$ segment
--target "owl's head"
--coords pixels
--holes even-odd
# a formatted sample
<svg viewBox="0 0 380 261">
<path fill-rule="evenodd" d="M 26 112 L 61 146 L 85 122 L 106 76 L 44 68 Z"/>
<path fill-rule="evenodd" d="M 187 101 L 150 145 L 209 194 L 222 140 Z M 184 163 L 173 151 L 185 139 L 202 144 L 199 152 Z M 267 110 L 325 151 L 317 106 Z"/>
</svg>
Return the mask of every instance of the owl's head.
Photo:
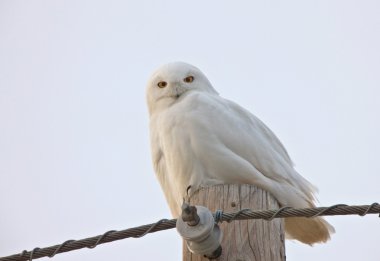
<svg viewBox="0 0 380 261">
<path fill-rule="evenodd" d="M 205 92 L 215 94 L 217 93 L 203 73 L 197 68 L 189 64 L 181 62 L 173 62 L 161 66 L 155 71 L 148 81 L 146 93 L 149 110 L 150 114 L 158 110 L 166 108 L 181 100 L 190 92 Z"/>
</svg>

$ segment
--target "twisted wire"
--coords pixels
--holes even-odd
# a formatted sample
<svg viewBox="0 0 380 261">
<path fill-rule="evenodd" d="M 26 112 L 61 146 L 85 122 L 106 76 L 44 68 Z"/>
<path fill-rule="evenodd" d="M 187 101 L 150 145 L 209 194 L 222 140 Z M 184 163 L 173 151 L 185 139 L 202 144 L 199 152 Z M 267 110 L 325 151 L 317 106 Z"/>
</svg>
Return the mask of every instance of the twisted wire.
<svg viewBox="0 0 380 261">
<path fill-rule="evenodd" d="M 9 255 L 11 256 L 0 257 L 0 261 L 31 261 L 43 257 L 52 257 L 59 253 L 66 252 L 83 248 L 94 248 L 101 244 L 132 237 L 137 238 L 142 237 L 149 233 L 170 229 L 176 227 L 176 219 L 162 219 L 154 223 L 150 224 L 118 231 L 112 230 L 108 231 L 101 235 L 96 236 L 79 240 L 67 240 L 61 244 L 43 248 L 36 247 L 31 251 L 24 250 L 19 254 Z M 285 206 L 279 209 L 269 210 L 254 211 L 250 209 L 243 209 L 239 211 L 230 213 L 225 213 L 221 210 L 216 211 L 214 216 L 218 222 L 230 222 L 234 220 L 261 219 L 270 221 L 276 218 L 302 217 L 313 218 L 319 216 L 350 215 L 357 215 L 364 216 L 368 214 L 380 214 L 380 206 L 377 202 L 370 205 L 364 205 L 350 206 L 339 204 L 328 207 L 309 208 L 297 209 Z"/>
</svg>

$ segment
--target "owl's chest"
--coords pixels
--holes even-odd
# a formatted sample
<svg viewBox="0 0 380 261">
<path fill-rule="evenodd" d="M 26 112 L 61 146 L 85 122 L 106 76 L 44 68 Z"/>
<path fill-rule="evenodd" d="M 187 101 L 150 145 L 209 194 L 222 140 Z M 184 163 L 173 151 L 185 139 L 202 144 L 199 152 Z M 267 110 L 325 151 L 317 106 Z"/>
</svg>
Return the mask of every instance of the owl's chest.
<svg viewBox="0 0 380 261">
<path fill-rule="evenodd" d="M 157 134 L 158 143 L 162 151 L 167 159 L 172 158 L 183 158 L 187 156 L 191 150 L 191 134 L 190 127 L 192 124 L 187 118 L 187 113 L 183 114 L 168 113 L 161 116 L 157 123 Z"/>
<path fill-rule="evenodd" d="M 169 110 L 162 114 L 156 119 L 156 123 L 152 127 L 156 133 L 155 137 L 156 141 L 155 142 L 159 147 L 165 159 L 166 163 L 169 168 L 175 167 L 177 172 L 181 168 L 188 168 L 185 166 L 189 161 L 194 163 L 194 158 L 196 158 L 196 154 L 194 150 L 194 142 L 198 141 L 197 135 L 203 127 L 202 128 L 203 123 L 198 121 L 196 115 L 197 113 L 191 110 L 184 110 L 180 107 L 178 107 L 173 110 Z"/>
<path fill-rule="evenodd" d="M 181 101 L 162 112 L 159 117 L 159 125 L 162 130 L 166 133 L 170 133 L 175 138 L 179 133 L 182 138 L 185 134 L 193 135 L 195 131 L 205 129 L 203 128 L 213 126 L 209 122 L 217 117 L 220 108 L 214 104 L 210 98 L 206 94 L 195 93 L 187 96 Z"/>
</svg>

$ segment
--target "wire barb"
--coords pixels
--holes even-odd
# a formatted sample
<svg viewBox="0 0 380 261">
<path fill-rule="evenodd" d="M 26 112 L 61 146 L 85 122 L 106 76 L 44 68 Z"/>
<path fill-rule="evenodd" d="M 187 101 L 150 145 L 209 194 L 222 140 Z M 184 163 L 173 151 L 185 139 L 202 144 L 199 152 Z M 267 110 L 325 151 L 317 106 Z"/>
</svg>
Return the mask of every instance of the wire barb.
<svg viewBox="0 0 380 261">
<path fill-rule="evenodd" d="M 94 248 L 100 244 L 106 243 L 127 238 L 139 238 L 145 236 L 146 234 L 174 228 L 176 225 L 176 219 L 162 219 L 154 223 L 150 224 L 118 231 L 112 230 L 98 236 L 77 240 L 68 240 L 59 245 L 52 246 L 44 248 L 35 248 L 31 251 L 24 250 L 19 254 L 4 257 L 0 257 L 0 261 L 31 261 L 43 257 L 54 257 L 56 254 L 84 248 Z M 276 218 L 301 217 L 314 218 L 318 216 L 349 215 L 355 215 L 364 216 L 368 214 L 380 214 L 380 206 L 377 202 L 370 205 L 351 206 L 339 204 L 328 207 L 310 208 L 297 209 L 285 206 L 279 209 L 254 211 L 250 209 L 243 209 L 239 211 L 230 213 L 225 213 L 221 210 L 216 211 L 214 215 L 216 221 L 219 222 L 238 220 L 257 219 L 272 220 Z"/>
</svg>

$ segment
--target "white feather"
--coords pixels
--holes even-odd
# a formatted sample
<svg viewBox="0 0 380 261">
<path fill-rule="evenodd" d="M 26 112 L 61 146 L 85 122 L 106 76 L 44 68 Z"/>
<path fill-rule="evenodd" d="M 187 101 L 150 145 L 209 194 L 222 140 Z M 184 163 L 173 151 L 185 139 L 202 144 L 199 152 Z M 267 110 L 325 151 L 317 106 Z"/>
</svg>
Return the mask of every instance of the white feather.
<svg viewBox="0 0 380 261">
<path fill-rule="evenodd" d="M 203 73 L 195 67 L 181 62 L 177 62 L 164 65 L 155 72 L 149 81 L 147 88 L 147 99 L 150 117 L 151 146 L 154 168 L 172 213 L 176 218 L 180 213 L 180 206 L 189 186 L 193 189 L 214 184 L 254 184 L 268 191 L 274 195 L 281 205 L 299 208 L 314 207 L 314 199 L 315 187 L 297 173 L 288 154 L 282 144 L 269 128 L 251 113 L 238 105 L 219 96 Z M 308 244 L 326 241 L 334 230 L 324 219 L 288 218 L 285 222 L 287 236 Z M 189 76 L 194 76 L 193 82 L 185 82 L 184 79 Z M 163 88 L 158 87 L 158 83 L 164 81 L 167 85 Z"/>
</svg>

